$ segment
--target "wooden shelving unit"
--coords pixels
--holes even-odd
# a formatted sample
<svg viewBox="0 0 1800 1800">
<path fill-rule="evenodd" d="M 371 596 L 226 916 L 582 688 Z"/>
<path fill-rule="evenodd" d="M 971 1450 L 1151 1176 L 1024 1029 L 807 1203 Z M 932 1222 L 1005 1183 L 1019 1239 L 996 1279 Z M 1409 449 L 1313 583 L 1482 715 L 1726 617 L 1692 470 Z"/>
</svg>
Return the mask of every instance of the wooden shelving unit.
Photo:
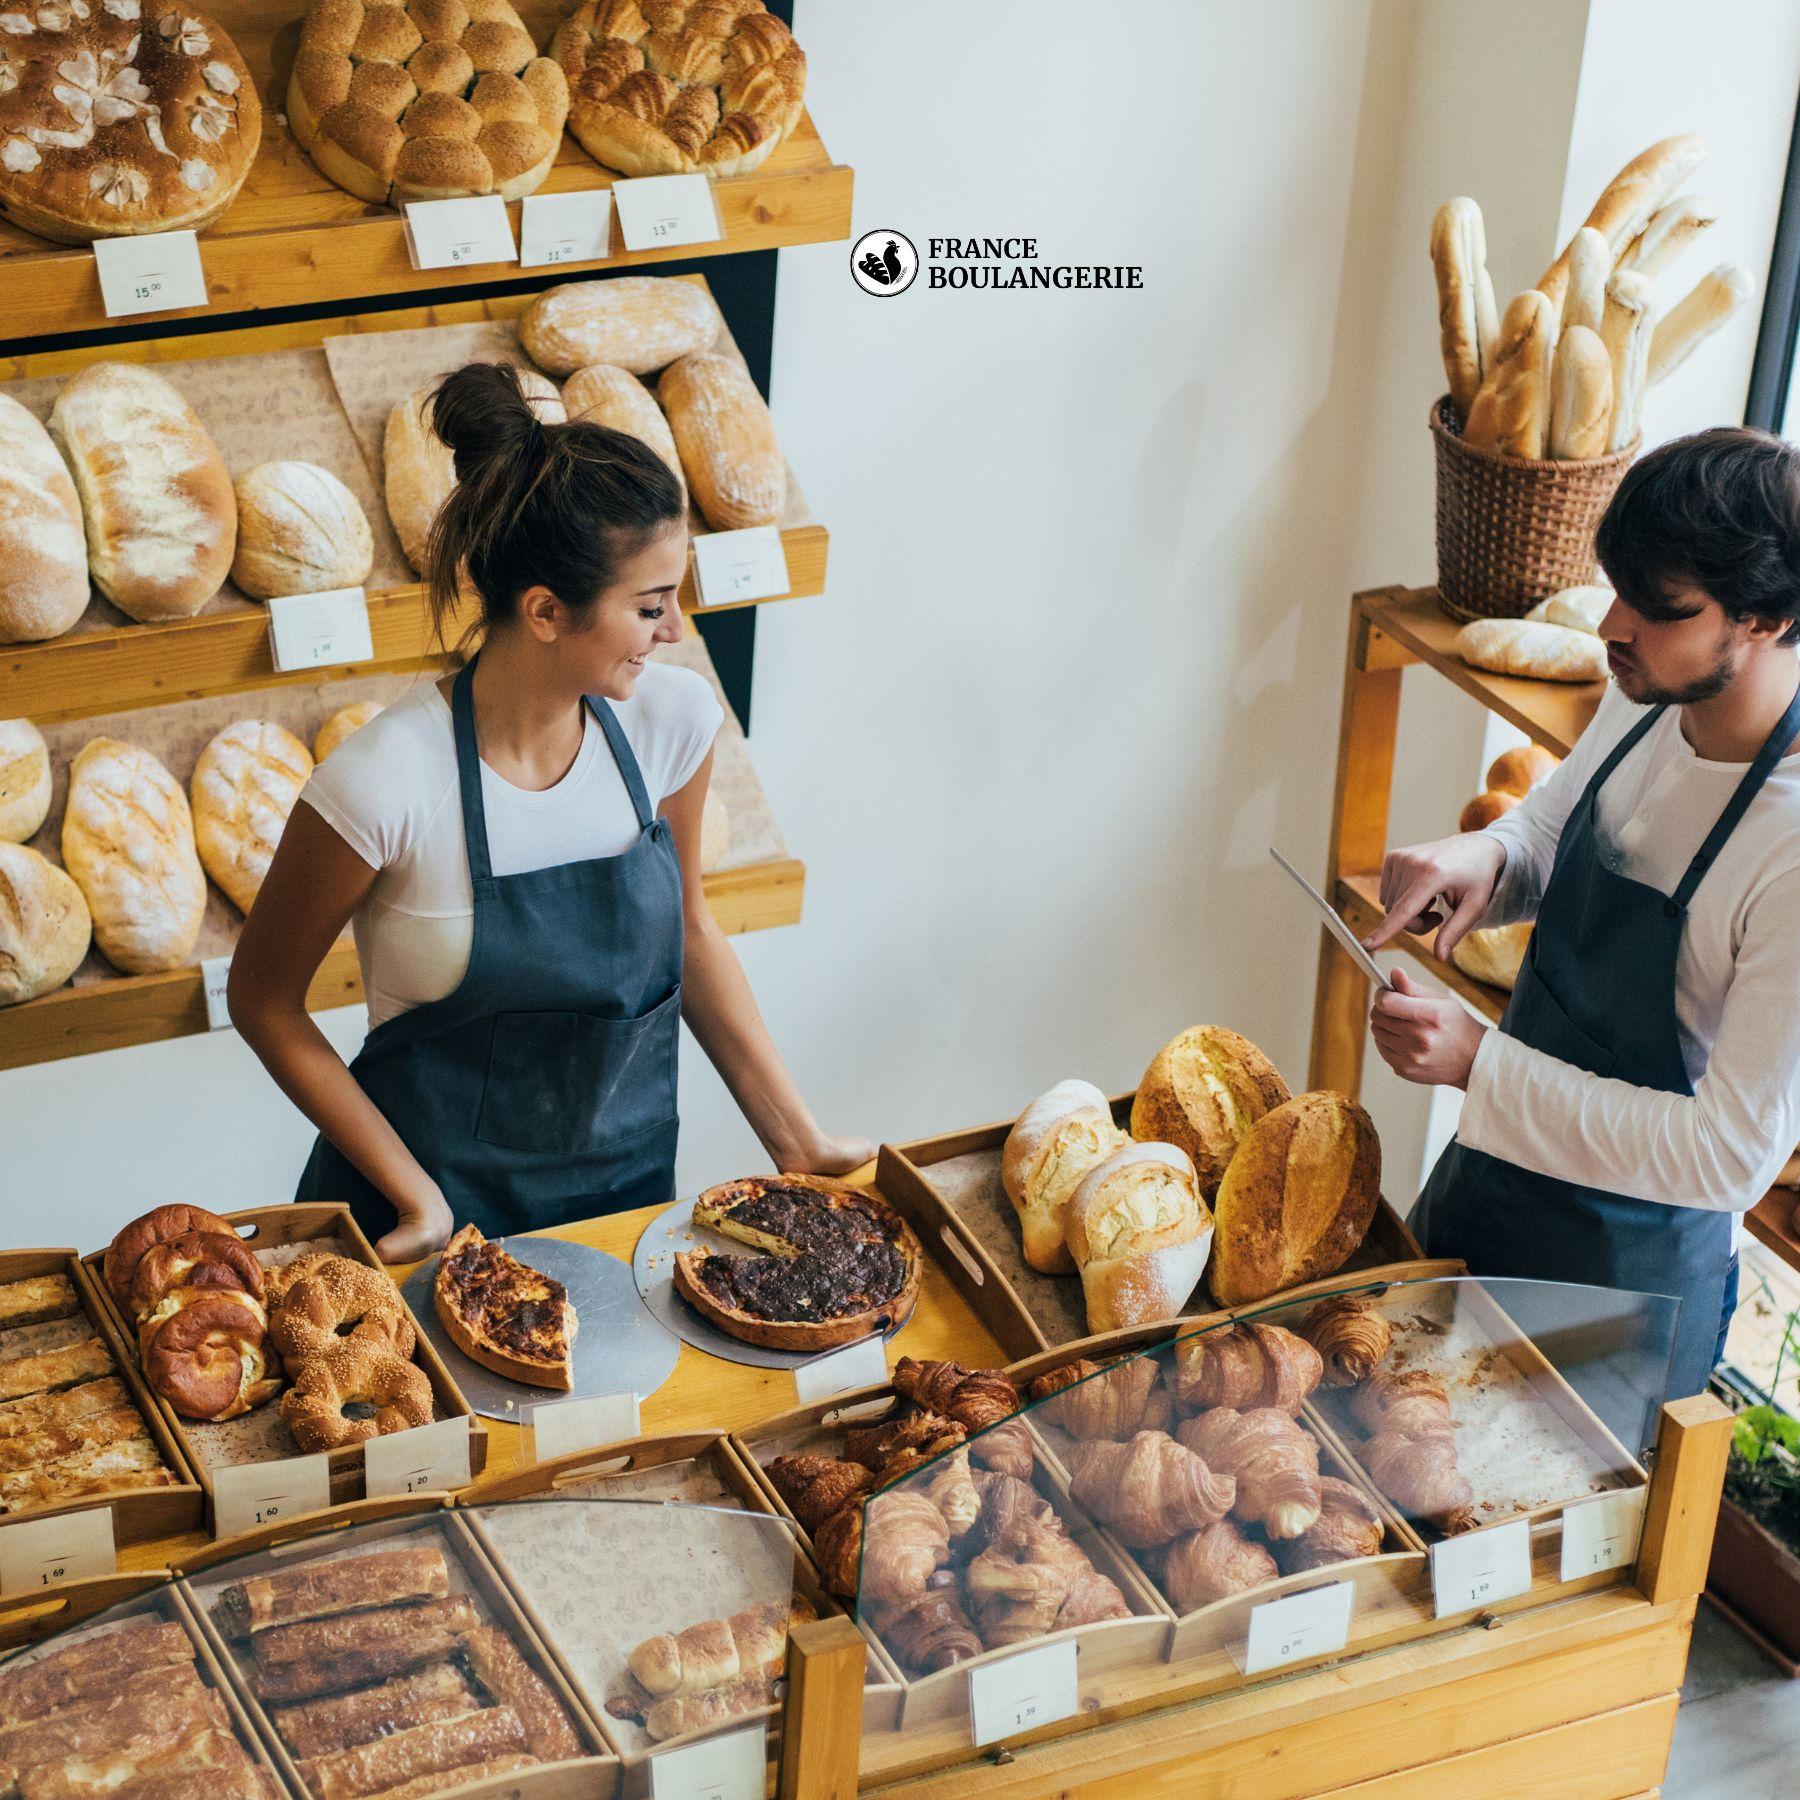
<svg viewBox="0 0 1800 1800">
<path fill-rule="evenodd" d="M 139 321 L 149 331 L 175 320 L 308 302 L 348 301 L 537 276 L 550 272 L 490 264 L 459 270 L 416 271 L 409 263 L 399 212 L 357 200 L 322 176 L 292 138 L 285 121 L 285 92 L 306 0 L 210 0 L 205 10 L 232 34 L 263 98 L 264 129 L 260 154 L 234 204 L 199 237 L 211 305 Z M 713 184 L 723 235 L 717 242 L 665 251 L 618 252 L 604 261 L 558 265 L 556 276 L 845 239 L 850 233 L 853 171 L 833 162 L 809 116 L 758 170 Z M 61 247 L 0 221 L 0 291 L 6 298 L 0 340 L 107 328 L 93 255 L 84 247 Z M 541 193 L 610 188 L 614 179 L 566 133 L 561 154 Z M 546 45 L 568 8 L 563 0 L 514 0 L 539 46 Z M 509 206 L 518 238 L 520 204 Z"/>
<path fill-rule="evenodd" d="M 1353 597 L 1341 719 L 1330 858 L 1325 889 L 1347 924 L 1365 936 L 1385 917 L 1379 899 L 1379 871 L 1386 850 L 1402 673 L 1413 665 L 1427 666 L 1559 757 L 1565 756 L 1593 716 L 1606 684 L 1568 684 L 1501 677 L 1469 667 L 1453 650 L 1459 626 L 1439 609 L 1435 590 L 1391 587 L 1360 592 Z M 1370 995 L 1368 982 L 1328 932 L 1322 931 L 1308 1085 L 1356 1095 L 1360 1091 Z M 1794 1190 L 1775 1187 L 1745 1218 L 1749 1233 L 1790 1266 L 1800 1270 L 1800 1231 Z M 1462 996 L 1490 1019 L 1499 1020 L 1509 995 L 1477 981 L 1435 955 L 1424 939 L 1405 932 L 1390 947 L 1411 957 L 1441 984 Z"/>
</svg>

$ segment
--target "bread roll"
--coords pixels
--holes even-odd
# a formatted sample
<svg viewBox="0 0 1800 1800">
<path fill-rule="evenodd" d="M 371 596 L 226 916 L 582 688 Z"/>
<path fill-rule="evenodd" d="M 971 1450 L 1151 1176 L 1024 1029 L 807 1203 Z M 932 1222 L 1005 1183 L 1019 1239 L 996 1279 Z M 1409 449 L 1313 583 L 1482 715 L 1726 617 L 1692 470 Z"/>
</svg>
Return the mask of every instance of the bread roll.
<svg viewBox="0 0 1800 1800">
<path fill-rule="evenodd" d="M 717 531 L 779 523 L 786 496 L 785 463 L 769 409 L 744 368 L 732 359 L 706 352 L 682 357 L 663 373 L 657 395 L 666 412 L 691 492 L 706 523 Z"/>
<path fill-rule="evenodd" d="M 1462 436 L 1470 446 L 1528 458 L 1540 458 L 1544 453 L 1550 401 L 1550 382 L 1554 320 L 1549 302 L 1535 290 L 1526 290 L 1508 303 L 1493 366 L 1470 411 Z"/>
<path fill-rule="evenodd" d="M 34 836 L 47 816 L 51 800 L 52 786 L 48 748 L 40 732 L 27 720 L 0 720 L 0 841 L 25 843 Z"/>
<path fill-rule="evenodd" d="M 1194 1164 L 1201 1195 L 1208 1200 L 1215 1193 L 1233 1152 L 1254 1120 L 1289 1097 L 1289 1090 L 1270 1060 L 1248 1039 L 1224 1027 L 1201 1025 L 1182 1032 L 1155 1056 L 1139 1084 L 1131 1114 L 1131 1134 L 1139 1140 L 1172 1143 L 1184 1151 Z"/>
<path fill-rule="evenodd" d="M 1451 953 L 1452 963 L 1472 979 L 1510 991 L 1515 985 L 1530 937 L 1531 921 L 1525 921 L 1501 927 L 1473 930 L 1458 941 Z"/>
<path fill-rule="evenodd" d="M 578 370 L 564 385 L 563 401 L 571 420 L 588 420 L 641 440 L 661 457 L 682 485 L 685 508 L 686 485 L 676 444 L 667 419 L 643 381 L 623 368 L 599 363 Z"/>
<path fill-rule="evenodd" d="M 1442 204 L 1433 219 L 1429 246 L 1437 280 L 1441 348 L 1453 402 L 1465 419 L 1488 370 L 1499 329 L 1492 285 L 1486 266 L 1485 234 L 1479 206 L 1472 198 L 1458 197 Z"/>
<path fill-rule="evenodd" d="M 1594 228 L 1584 226 L 1576 234 L 1570 249 L 1569 285 L 1561 316 L 1560 330 L 1564 336 L 1572 327 L 1579 326 L 1598 334 L 1604 313 L 1605 287 L 1614 267 L 1612 254 L 1604 236 Z"/>
<path fill-rule="evenodd" d="M 179 785 L 153 754 L 134 744 L 98 737 L 83 747 L 72 765 L 61 839 L 63 862 L 86 898 L 98 948 L 122 973 L 150 973 L 182 967 L 191 957 L 204 916 L 206 884 L 196 851 L 189 805 Z"/>
<path fill-rule="evenodd" d="M 1568 461 L 1597 458 L 1606 452 L 1613 409 L 1613 371 L 1607 348 L 1599 334 L 1583 325 L 1566 325 L 1554 354 L 1551 389 L 1551 417 L 1547 444 L 1550 456 Z"/>
<path fill-rule="evenodd" d="M 729 851 L 731 840 L 731 821 L 728 806 L 715 790 L 709 787 L 703 807 L 701 831 L 700 859 L 703 873 L 716 868 Z"/>
<path fill-rule="evenodd" d="M 289 816 L 314 764 L 304 744 L 276 723 L 248 718 L 228 725 L 211 740 L 198 759 L 191 782 L 195 838 L 204 870 L 241 912 L 248 913 L 264 878 Z"/>
<path fill-rule="evenodd" d="M 1755 292 L 1755 282 L 1747 268 L 1728 262 L 1708 273 L 1655 327 L 1648 357 L 1647 382 L 1654 385 L 1680 366 L 1700 341 L 1721 327 Z"/>
<path fill-rule="evenodd" d="M 73 974 L 87 954 L 92 929 L 88 907 L 74 880 L 36 851 L 21 844 L 0 841 L 0 1008 L 28 1001 L 61 986 Z"/>
<path fill-rule="evenodd" d="M 236 503 L 228 471 L 216 445 L 182 394 L 153 370 L 133 364 L 101 362 L 82 370 L 60 390 L 50 415 L 50 430 L 67 462 L 82 504 L 92 580 L 115 605 L 133 619 L 152 622 L 191 616 L 216 594 L 230 571 L 235 547 Z"/>
<path fill-rule="evenodd" d="M 1560 759 L 1540 745 L 1530 743 L 1501 752 L 1487 770 L 1486 783 L 1488 789 L 1522 797 L 1535 785 L 1549 776 L 1560 764 Z"/>
<path fill-rule="evenodd" d="M 1215 1202 L 1216 1234 L 1210 1284 L 1220 1306 L 1237 1306 L 1330 1274 L 1341 1268 L 1365 1238 L 1380 1196 L 1380 1145 L 1369 1114 L 1344 1095 L 1324 1091 L 1306 1093 L 1274 1109 L 1252 1127 L 1229 1166 Z"/>
<path fill-rule="evenodd" d="M 1483 619 L 1463 626 L 1454 643 L 1458 654 L 1472 666 L 1511 676 L 1579 682 L 1605 679 L 1609 669 L 1603 641 L 1592 634 L 1549 623 L 1510 619 Z"/>
<path fill-rule="evenodd" d="M 1537 604 L 1525 616 L 1528 620 L 1546 622 L 1597 635 L 1600 626 L 1616 597 L 1611 588 L 1597 585 L 1580 585 L 1558 591 Z"/>
<path fill-rule="evenodd" d="M 1031 1267 L 1048 1274 L 1070 1273 L 1076 1267 L 1065 1240 L 1065 1216 L 1070 1197 L 1087 1174 L 1130 1141 L 1115 1125 L 1106 1095 L 1085 1080 L 1064 1080 L 1034 1100 L 1019 1117 L 1005 1141 L 1001 1161 L 1001 1183 L 1019 1218 L 1023 1253 Z"/>
<path fill-rule="evenodd" d="M 1626 449 L 1638 436 L 1655 315 L 1655 286 L 1646 276 L 1622 270 L 1609 279 L 1601 335 L 1612 369 L 1612 414 L 1606 442 L 1609 452 Z"/>
<path fill-rule="evenodd" d="M 1618 259 L 1618 267 L 1655 278 L 1693 242 L 1716 222 L 1717 214 L 1711 204 L 1692 195 L 1683 195 L 1670 200 L 1653 215 L 1644 228 L 1625 248 Z"/>
<path fill-rule="evenodd" d="M 89 600 L 87 548 L 77 490 L 47 431 L 34 414 L 9 395 L 0 395 L 0 644 L 45 640 L 62 634 L 79 620 Z"/>
<path fill-rule="evenodd" d="M 256 465 L 237 482 L 238 538 L 231 578 L 244 593 L 261 599 L 362 585 L 369 575 L 373 559 L 373 538 L 369 523 L 355 495 L 328 469 L 302 461 L 278 461 Z"/>
<path fill-rule="evenodd" d="M 370 700 L 363 700 L 351 704 L 334 713 L 320 728 L 315 738 L 312 752 L 315 763 L 322 762 L 346 738 L 379 714 L 384 709 L 380 703 Z"/>
<path fill-rule="evenodd" d="M 624 276 L 563 284 L 536 296 L 519 319 L 520 342 L 534 363 L 555 375 L 566 375 L 595 364 L 611 364 L 638 376 L 654 372 L 689 354 L 710 349 L 723 329 L 723 320 L 708 290 L 698 283 L 668 277 Z"/>
<path fill-rule="evenodd" d="M 1089 1330 L 1099 1332 L 1148 1321 L 1174 1318 L 1182 1312 L 1204 1272 L 1213 1238 L 1213 1220 L 1200 1196 L 1192 1163 L 1183 1150 L 1168 1144 L 1132 1142 L 1086 1174 L 1067 1203 L 1066 1241 L 1083 1280 Z"/>
<path fill-rule="evenodd" d="M 1489 789 L 1471 799 L 1462 810 L 1458 823 L 1459 832 L 1466 833 L 1480 831 L 1520 803 L 1521 795 L 1494 789 Z"/>
</svg>

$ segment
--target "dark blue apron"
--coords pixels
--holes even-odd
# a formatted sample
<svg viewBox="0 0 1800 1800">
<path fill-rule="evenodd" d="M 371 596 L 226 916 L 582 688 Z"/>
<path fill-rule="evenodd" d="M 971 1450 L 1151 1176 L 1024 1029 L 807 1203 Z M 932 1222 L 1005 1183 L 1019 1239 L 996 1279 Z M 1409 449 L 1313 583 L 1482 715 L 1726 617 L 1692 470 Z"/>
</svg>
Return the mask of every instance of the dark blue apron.
<svg viewBox="0 0 1800 1800">
<path fill-rule="evenodd" d="M 473 934 L 467 971 L 450 996 L 405 1011 L 375 1028 L 350 1066 L 357 1081 L 443 1192 L 456 1218 L 494 1237 L 672 1200 L 677 1133 L 677 1069 L 683 942 L 681 870 L 667 821 L 653 815 L 639 766 L 611 706 L 589 697 L 639 819 L 637 840 L 622 854 L 499 877 L 491 872 L 471 690 L 473 661 L 454 678 L 451 703 L 464 831 L 473 892 Z M 347 1203 L 371 1240 L 393 1228 L 396 1209 L 322 1136 L 304 1169 L 296 1199 Z"/>
<path fill-rule="evenodd" d="M 1607 868 L 1600 853 L 1595 817 L 1600 789 L 1665 709 L 1655 707 L 1620 741 L 1596 773 L 1564 826 L 1523 967 L 1499 1028 L 1521 1042 L 1596 1075 L 1682 1096 L 1692 1094 L 1678 1037 L 1675 990 L 1678 951 L 1692 894 L 1800 727 L 1799 692 L 1742 779 L 1671 897 Z M 1673 1398 L 1703 1391 L 1716 1358 L 1732 1252 L 1731 1214 L 1630 1198 L 1534 1173 L 1452 1141 L 1433 1170 L 1410 1222 L 1430 1256 L 1461 1258 L 1474 1274 L 1582 1283 L 1678 1297 L 1681 1303 L 1668 1392 Z"/>
</svg>

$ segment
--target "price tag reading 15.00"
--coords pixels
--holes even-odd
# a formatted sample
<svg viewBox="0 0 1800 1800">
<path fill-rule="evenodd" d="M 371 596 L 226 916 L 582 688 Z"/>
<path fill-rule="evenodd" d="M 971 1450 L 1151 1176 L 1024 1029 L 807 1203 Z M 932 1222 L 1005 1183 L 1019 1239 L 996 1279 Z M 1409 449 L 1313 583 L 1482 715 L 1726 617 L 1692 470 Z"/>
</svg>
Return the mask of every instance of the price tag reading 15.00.
<svg viewBox="0 0 1800 1800">
<path fill-rule="evenodd" d="M 96 240 L 93 247 L 106 316 L 121 317 L 208 306 L 209 299 L 195 232 L 189 230 Z"/>
<path fill-rule="evenodd" d="M 1529 1522 L 1524 1519 L 1434 1542 L 1430 1551 L 1435 1611 L 1437 1618 L 1488 1606 L 1530 1590 L 1532 1576 Z"/>
</svg>

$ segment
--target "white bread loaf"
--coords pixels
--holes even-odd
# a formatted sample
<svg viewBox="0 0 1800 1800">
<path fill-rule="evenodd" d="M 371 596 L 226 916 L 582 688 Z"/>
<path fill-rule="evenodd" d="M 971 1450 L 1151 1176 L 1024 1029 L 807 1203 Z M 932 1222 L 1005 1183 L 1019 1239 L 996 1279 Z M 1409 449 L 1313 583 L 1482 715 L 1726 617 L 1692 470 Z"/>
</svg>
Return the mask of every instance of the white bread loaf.
<svg viewBox="0 0 1800 1800">
<path fill-rule="evenodd" d="M 43 640 L 61 635 L 79 620 L 89 600 L 87 550 L 79 498 L 67 467 L 41 422 L 14 398 L 0 394 L 0 644 Z"/>
<path fill-rule="evenodd" d="M 1490 365 L 1499 329 L 1493 289 L 1487 268 L 1484 225 L 1478 204 L 1472 198 L 1458 197 L 1445 202 L 1433 217 L 1430 238 L 1430 252 L 1437 281 L 1441 349 L 1452 398 L 1460 414 L 1466 417 Z"/>
<path fill-rule="evenodd" d="M 1708 202 L 1692 195 L 1682 195 L 1670 200 L 1655 213 L 1643 229 L 1621 253 L 1617 267 L 1655 278 L 1693 242 L 1716 222 L 1716 209 Z"/>
<path fill-rule="evenodd" d="M 535 298 L 520 317 L 519 333 L 524 350 L 539 367 L 556 375 L 567 375 L 594 364 L 611 364 L 638 375 L 651 373 L 690 353 L 706 350 L 717 340 L 724 321 L 709 292 L 701 284 L 668 277 L 623 276 L 602 280 L 575 282 L 552 288 Z"/>
<path fill-rule="evenodd" d="M 133 619 L 152 622 L 192 616 L 216 594 L 230 571 L 235 546 L 236 506 L 231 480 L 218 447 L 178 389 L 146 367 L 103 361 L 84 369 L 60 389 L 52 410 L 49 430 L 61 448 L 81 499 L 92 579 L 106 597 Z"/>
<path fill-rule="evenodd" d="M 358 586 L 367 579 L 373 562 L 373 534 L 360 502 L 338 477 L 314 463 L 286 460 L 258 464 L 237 481 L 238 537 L 231 578 L 244 593 L 260 599 Z"/>
<path fill-rule="evenodd" d="M 1613 589 L 1597 585 L 1580 585 L 1561 590 L 1540 602 L 1525 615 L 1528 620 L 1542 621 L 1597 635 L 1601 623 L 1615 599 Z"/>
<path fill-rule="evenodd" d="M 87 905 L 75 881 L 37 852 L 21 844 L 0 841 L 0 1008 L 22 1003 L 63 985 L 87 955 L 91 929 Z"/>
<path fill-rule="evenodd" d="M 61 839 L 63 863 L 80 888 L 92 916 L 95 943 L 115 968 L 131 975 L 179 968 L 190 960 L 204 916 L 207 884 L 196 851 L 189 804 L 180 786 L 153 754 L 134 744 L 98 737 L 84 746 L 72 765 Z"/>
<path fill-rule="evenodd" d="M 1571 242 L 1568 289 L 1561 317 L 1560 330 L 1565 337 L 1570 328 L 1578 325 L 1598 333 L 1604 313 L 1605 287 L 1613 268 L 1612 254 L 1604 236 L 1592 227 L 1583 226 Z"/>
<path fill-rule="evenodd" d="M 27 720 L 0 720 L 0 840 L 24 844 L 34 836 L 46 818 L 53 794 L 48 748 L 40 732 Z"/>
<path fill-rule="evenodd" d="M 1514 296 L 1503 319 L 1493 366 L 1471 408 L 1462 434 L 1471 447 L 1527 458 L 1543 457 L 1549 418 L 1554 317 L 1549 301 L 1535 289 Z"/>
<path fill-rule="evenodd" d="M 732 359 L 706 352 L 683 357 L 662 374 L 657 395 L 666 413 L 694 501 L 706 523 L 716 531 L 779 523 L 786 496 L 786 465 L 768 407 L 744 368 Z"/>
<path fill-rule="evenodd" d="M 199 756 L 191 781 L 192 807 L 196 844 L 205 871 L 241 912 L 248 913 L 260 888 L 288 818 L 314 764 L 305 746 L 285 729 L 269 721 L 248 719 L 233 722 L 216 734 Z"/>
<path fill-rule="evenodd" d="M 1505 926 L 1473 930 L 1458 941 L 1451 953 L 1452 963 L 1472 979 L 1509 991 L 1515 986 L 1529 941 L 1533 923 L 1526 921 Z"/>
<path fill-rule="evenodd" d="M 1178 1316 L 1185 1307 L 1204 1273 L 1213 1239 L 1213 1220 L 1200 1196 L 1193 1165 L 1183 1150 L 1168 1144 L 1131 1143 L 1100 1163 L 1079 1183 L 1066 1208 L 1066 1241 L 1082 1277 L 1089 1328 L 1094 1332 Z"/>
<path fill-rule="evenodd" d="M 1612 414 L 1607 437 L 1607 450 L 1614 452 L 1627 448 L 1639 434 L 1648 363 L 1655 322 L 1655 288 L 1648 277 L 1628 270 L 1616 272 L 1610 279 L 1600 335 L 1612 366 Z"/>
<path fill-rule="evenodd" d="M 598 363 L 577 371 L 563 386 L 563 401 L 570 419 L 590 421 L 635 437 L 654 450 L 670 468 L 682 486 L 685 506 L 686 482 L 670 425 L 653 395 L 639 378 L 621 367 Z"/>
<path fill-rule="evenodd" d="M 1726 263 L 1712 270 L 1656 325 L 1648 358 L 1647 381 L 1654 385 L 1678 368 L 1701 341 L 1722 326 L 1755 292 L 1755 282 L 1749 271 L 1739 264 Z"/>
<path fill-rule="evenodd" d="M 731 822 L 729 808 L 715 790 L 709 787 L 703 807 L 702 818 L 700 855 L 702 872 L 706 872 L 716 868 L 729 851 L 731 839 Z"/>
<path fill-rule="evenodd" d="M 1584 325 L 1566 324 L 1554 353 L 1548 454 L 1556 459 L 1583 460 L 1599 457 L 1606 452 L 1613 409 L 1613 374 L 1610 356 L 1600 335 Z"/>
<path fill-rule="evenodd" d="M 1051 1274 L 1073 1272 L 1075 1265 L 1065 1241 L 1065 1211 L 1073 1192 L 1088 1173 L 1129 1141 L 1126 1134 L 1115 1126 L 1106 1096 L 1096 1086 L 1081 1080 L 1063 1080 L 1033 1101 L 1018 1118 L 1002 1147 L 1001 1184 L 1018 1215 L 1025 1259 L 1034 1269 Z"/>
<path fill-rule="evenodd" d="M 340 743 L 384 710 L 379 702 L 365 700 L 353 703 L 335 712 L 320 728 L 315 738 L 312 752 L 315 763 L 323 762 Z"/>
<path fill-rule="evenodd" d="M 1579 682 L 1605 679 L 1608 669 L 1605 645 L 1596 635 L 1554 624 L 1518 619 L 1482 619 L 1463 626 L 1454 642 L 1458 654 L 1472 666 L 1511 676 Z"/>
</svg>

